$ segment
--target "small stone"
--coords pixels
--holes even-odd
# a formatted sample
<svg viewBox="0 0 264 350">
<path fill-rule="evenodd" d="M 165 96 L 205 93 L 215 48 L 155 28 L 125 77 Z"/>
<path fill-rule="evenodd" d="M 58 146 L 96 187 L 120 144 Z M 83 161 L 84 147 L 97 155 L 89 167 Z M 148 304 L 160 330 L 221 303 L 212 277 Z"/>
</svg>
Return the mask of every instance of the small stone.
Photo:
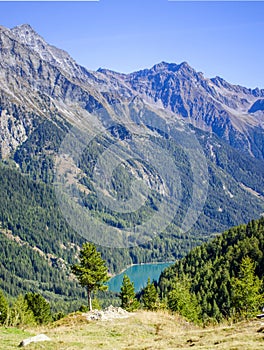
<svg viewBox="0 0 264 350">
<path fill-rule="evenodd" d="M 44 334 L 40 334 L 38 335 L 37 335 L 33 337 L 25 339 L 19 344 L 19 347 L 24 347 L 30 344 L 31 343 L 39 342 L 44 341 L 51 341 L 51 339 L 47 336 Z"/>
</svg>

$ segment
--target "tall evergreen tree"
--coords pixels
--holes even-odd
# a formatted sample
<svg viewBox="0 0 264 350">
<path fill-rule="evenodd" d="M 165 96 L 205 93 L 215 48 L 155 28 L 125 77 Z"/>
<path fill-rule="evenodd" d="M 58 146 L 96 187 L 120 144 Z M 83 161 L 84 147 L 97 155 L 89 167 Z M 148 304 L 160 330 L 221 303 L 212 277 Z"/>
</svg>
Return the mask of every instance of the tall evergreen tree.
<svg viewBox="0 0 264 350">
<path fill-rule="evenodd" d="M 10 316 L 8 320 L 8 325 L 13 327 L 25 325 L 32 325 L 36 323 L 33 312 L 28 307 L 28 305 L 23 295 L 20 294 L 12 306 L 10 313 Z"/>
<path fill-rule="evenodd" d="M 233 293 L 232 304 L 235 315 L 240 318 L 246 318 L 254 316 L 264 301 L 264 297 L 261 293 L 261 289 L 262 283 L 260 279 L 255 275 L 255 266 L 253 262 L 249 257 L 246 257 L 242 260 L 239 272 L 238 277 L 231 279 L 232 295 Z"/>
<path fill-rule="evenodd" d="M 137 309 L 139 306 L 139 302 L 137 301 L 134 287 L 134 283 L 130 281 L 129 277 L 126 275 L 124 275 L 122 284 L 121 289 L 120 297 L 121 301 L 121 307 L 126 310 L 128 311 L 132 311 Z"/>
<path fill-rule="evenodd" d="M 169 309 L 180 314 L 185 317 L 189 320 L 195 322 L 199 322 L 201 310 L 196 297 L 193 293 L 190 292 L 190 283 L 185 280 L 175 280 L 173 284 L 173 288 L 168 294 L 168 305 Z"/>
<path fill-rule="evenodd" d="M 142 300 L 144 308 L 148 310 L 154 310 L 157 308 L 158 298 L 158 293 L 155 287 L 154 282 L 150 283 L 150 278 L 148 278 L 148 281 L 146 286 L 142 291 Z"/>
<path fill-rule="evenodd" d="M 79 257 L 80 261 L 80 264 L 76 264 L 72 266 L 72 271 L 76 276 L 81 286 L 86 288 L 87 292 L 89 310 L 92 310 L 92 292 L 99 290 L 107 290 L 108 287 L 104 284 L 109 280 L 107 269 L 105 262 L 101 257 L 101 253 L 97 251 L 95 245 L 88 242 L 83 244 Z"/>
<path fill-rule="evenodd" d="M 47 302 L 43 296 L 37 293 L 28 293 L 25 295 L 25 299 L 28 305 L 28 308 L 33 312 L 36 322 L 40 324 L 44 324 L 50 321 L 51 319 L 51 313 L 50 304 Z"/>
<path fill-rule="evenodd" d="M 0 290 L 0 324 L 2 324 L 6 321 L 8 310 L 8 304 L 7 299 L 6 299 L 2 290 Z"/>
</svg>

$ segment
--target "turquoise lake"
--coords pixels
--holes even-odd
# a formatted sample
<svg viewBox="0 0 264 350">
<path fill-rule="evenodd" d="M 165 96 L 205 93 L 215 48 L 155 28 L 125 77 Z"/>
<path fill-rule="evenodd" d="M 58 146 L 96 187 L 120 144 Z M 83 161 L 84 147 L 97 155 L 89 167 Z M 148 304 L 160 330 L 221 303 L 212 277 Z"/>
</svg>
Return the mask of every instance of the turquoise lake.
<svg viewBox="0 0 264 350">
<path fill-rule="evenodd" d="M 137 292 L 147 284 L 148 277 L 151 281 L 154 280 L 158 280 L 161 273 L 165 268 L 173 264 L 174 263 L 160 263 L 146 264 L 134 265 L 130 267 L 124 271 L 120 274 L 115 276 L 108 281 L 109 290 L 115 292 L 120 292 L 121 287 L 124 274 L 128 276 L 133 283 L 134 281 L 135 291 Z"/>
</svg>

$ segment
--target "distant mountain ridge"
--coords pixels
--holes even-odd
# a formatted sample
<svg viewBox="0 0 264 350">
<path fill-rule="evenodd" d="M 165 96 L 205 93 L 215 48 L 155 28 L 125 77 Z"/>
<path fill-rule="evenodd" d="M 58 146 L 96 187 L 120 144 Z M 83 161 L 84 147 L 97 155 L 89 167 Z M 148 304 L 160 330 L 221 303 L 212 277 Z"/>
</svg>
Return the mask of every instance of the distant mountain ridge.
<svg viewBox="0 0 264 350">
<path fill-rule="evenodd" d="M 263 158 L 263 107 L 264 89 L 250 89 L 237 85 L 232 85 L 220 77 L 216 77 L 211 79 L 205 78 L 201 72 L 197 72 L 185 62 L 178 64 L 162 62 L 155 65 L 150 69 L 146 69 L 126 75 L 117 73 L 106 69 L 99 69 L 100 73 L 122 80 L 132 88 L 146 98 L 151 99 L 158 103 L 163 107 L 172 111 L 195 126 L 204 130 L 211 131 L 215 133 L 229 143 L 234 147 L 248 152 L 252 155 L 259 158 Z M 255 140 L 254 133 L 258 134 L 261 139 Z"/>
<path fill-rule="evenodd" d="M 195 126 L 204 130 L 212 131 L 225 140 L 233 147 L 246 151 L 257 157 L 263 158 L 263 115 L 253 114 L 257 111 L 251 108 L 257 101 L 264 101 L 258 98 L 264 98 L 264 90 L 255 89 L 253 90 L 238 86 L 231 85 L 218 77 L 211 79 L 204 78 L 203 73 L 198 73 L 185 62 L 178 65 L 162 62 L 149 70 L 145 70 L 130 74 L 126 77 L 125 81 L 130 83 L 131 87 L 137 91 L 162 103 L 165 108 L 168 108 Z M 253 134 L 256 132 L 262 134 L 260 142 L 255 142 Z"/>
</svg>

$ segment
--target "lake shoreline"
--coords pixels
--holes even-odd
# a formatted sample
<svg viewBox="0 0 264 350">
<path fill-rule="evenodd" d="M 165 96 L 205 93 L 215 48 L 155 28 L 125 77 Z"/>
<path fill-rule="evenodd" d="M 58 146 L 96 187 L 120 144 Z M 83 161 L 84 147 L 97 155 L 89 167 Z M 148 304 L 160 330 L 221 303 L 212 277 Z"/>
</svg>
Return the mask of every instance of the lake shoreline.
<svg viewBox="0 0 264 350">
<path fill-rule="evenodd" d="M 148 265 L 163 264 L 173 264 L 177 261 L 164 261 L 166 262 L 162 261 L 164 262 L 153 262 L 145 263 L 131 264 L 126 267 L 116 274 L 108 274 L 110 275 L 110 279 L 111 279 L 122 274 L 124 272 L 131 267 L 136 266 Z"/>
</svg>

